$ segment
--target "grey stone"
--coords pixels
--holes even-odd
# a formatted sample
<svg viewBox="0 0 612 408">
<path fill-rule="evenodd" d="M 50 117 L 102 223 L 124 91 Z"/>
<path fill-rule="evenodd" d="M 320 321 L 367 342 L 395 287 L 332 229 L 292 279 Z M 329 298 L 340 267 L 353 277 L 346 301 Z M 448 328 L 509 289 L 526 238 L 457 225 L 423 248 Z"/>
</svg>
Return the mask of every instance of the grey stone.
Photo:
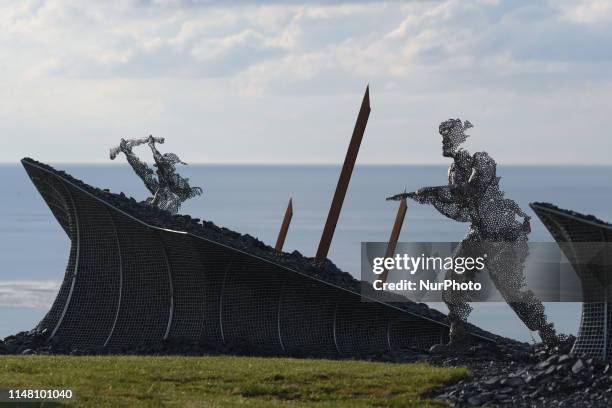
<svg viewBox="0 0 612 408">
<path fill-rule="evenodd" d="M 510 377 L 506 379 L 505 384 L 506 385 L 513 387 L 517 387 L 524 384 L 524 382 L 522 378 L 520 377 Z"/>
<path fill-rule="evenodd" d="M 585 369 L 585 365 L 582 359 L 578 359 L 574 364 L 571 369 L 572 373 L 577 374 L 581 372 Z"/>
<path fill-rule="evenodd" d="M 489 386 L 493 386 L 499 383 L 500 379 L 499 377 L 490 377 L 483 382 L 484 385 Z"/>
<path fill-rule="evenodd" d="M 547 362 L 550 364 L 553 364 L 557 362 L 559 357 L 557 355 L 553 355 L 551 356 L 544 361 Z"/>
<path fill-rule="evenodd" d="M 445 344 L 438 344 L 431 346 L 429 349 L 429 353 L 432 354 L 445 354 L 448 350 L 449 349 L 447 345 Z"/>
<path fill-rule="evenodd" d="M 551 365 L 551 363 L 547 361 L 543 361 L 539 363 L 534 367 L 537 370 L 543 370 L 547 368 Z"/>
</svg>

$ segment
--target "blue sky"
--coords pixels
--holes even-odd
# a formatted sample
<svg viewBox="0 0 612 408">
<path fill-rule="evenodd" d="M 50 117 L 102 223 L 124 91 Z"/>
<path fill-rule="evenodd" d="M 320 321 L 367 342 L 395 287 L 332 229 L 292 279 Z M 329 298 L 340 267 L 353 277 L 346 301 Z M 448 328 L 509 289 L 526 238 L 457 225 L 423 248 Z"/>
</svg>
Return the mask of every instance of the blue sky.
<svg viewBox="0 0 612 408">
<path fill-rule="evenodd" d="M 612 144 L 608 126 L 612 105 L 612 3 L 605 1 L 521 1 L 467 0 L 400 2 L 344 1 L 297 2 L 234 0 L 221 7 L 210 1 L 150 1 L 95 2 L 57 1 L 0 1 L 0 162 L 15 162 L 25 155 L 49 162 L 108 162 L 108 149 L 124 137 L 161 136 L 168 140 L 161 150 L 175 152 L 189 163 L 338 163 L 342 161 L 365 86 L 370 83 L 372 111 L 358 163 L 442 163 L 437 125 L 451 116 L 470 120 L 475 126 L 466 145 L 471 151 L 486 150 L 502 164 L 612 164 Z"/>
</svg>

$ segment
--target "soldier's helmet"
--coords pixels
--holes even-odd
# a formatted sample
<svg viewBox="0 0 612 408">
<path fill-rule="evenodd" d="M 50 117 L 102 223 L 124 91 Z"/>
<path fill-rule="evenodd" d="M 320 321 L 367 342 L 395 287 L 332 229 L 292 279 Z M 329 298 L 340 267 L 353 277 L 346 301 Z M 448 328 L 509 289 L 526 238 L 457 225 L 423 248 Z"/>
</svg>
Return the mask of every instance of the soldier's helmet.
<svg viewBox="0 0 612 408">
<path fill-rule="evenodd" d="M 188 164 L 182 161 L 181 161 L 177 155 L 172 153 L 166 153 L 162 155 L 164 162 L 174 165 L 177 164 L 181 164 L 185 165 Z"/>
<path fill-rule="evenodd" d="M 465 131 L 474 126 L 468 121 L 463 122 L 459 119 L 449 119 L 439 124 L 439 132 L 443 139 L 443 147 L 446 149 L 451 149 L 455 148 L 464 142 L 470 135 L 465 134 Z"/>
</svg>

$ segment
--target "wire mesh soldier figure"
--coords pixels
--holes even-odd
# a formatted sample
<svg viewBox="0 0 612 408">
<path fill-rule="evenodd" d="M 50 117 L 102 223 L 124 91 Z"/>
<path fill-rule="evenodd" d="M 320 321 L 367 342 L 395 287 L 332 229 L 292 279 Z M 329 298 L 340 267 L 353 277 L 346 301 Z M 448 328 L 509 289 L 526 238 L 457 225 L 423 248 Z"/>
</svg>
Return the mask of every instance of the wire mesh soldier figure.
<svg viewBox="0 0 612 408">
<path fill-rule="evenodd" d="M 543 304 L 530 290 L 526 290 L 523 269 L 528 252 L 527 240 L 530 229 L 530 217 L 524 213 L 515 201 L 505 198 L 499 186 L 500 178 L 496 176 L 496 163 L 485 151 L 472 154 L 459 146 L 469 137 L 464 131 L 474 126 L 468 121 L 463 122 L 459 119 L 450 119 L 440 124 L 439 131 L 442 137 L 442 155 L 454 159 L 448 170 L 448 185 L 422 188 L 415 192 L 399 194 L 386 199 L 396 201 L 406 196 L 419 203 L 432 205 L 445 216 L 457 221 L 470 223 L 469 231 L 454 253 L 455 257 L 477 257 L 487 253 L 485 264 L 491 279 L 509 305 L 530 330 L 537 331 L 544 342 L 549 345 L 557 344 L 559 340 L 552 323 L 548 323 Z M 450 332 L 450 345 L 467 341 L 465 324 L 472 309 L 469 303 L 471 299 L 469 292 L 448 290 L 442 293 L 449 310 Z M 459 274 L 449 270 L 445 279 L 468 282 L 474 279 L 475 270 Z"/>
<path fill-rule="evenodd" d="M 119 146 L 110 150 L 110 157 L 113 161 L 120 152 L 124 153 L 128 162 L 137 174 L 143 181 L 146 187 L 153 195 L 145 201 L 150 205 L 166 210 L 173 214 L 177 213 L 182 203 L 186 200 L 202 194 L 202 189 L 198 187 L 191 187 L 187 178 L 182 177 L 176 173 L 175 164 L 188 164 L 181 161 L 178 156 L 172 153 L 161 154 L 155 147 L 156 143 L 164 144 L 164 138 L 156 138 L 150 136 L 146 138 L 128 140 L 122 139 Z M 154 169 L 150 167 L 133 153 L 132 148 L 145 143 L 151 148 L 155 162 Z"/>
</svg>

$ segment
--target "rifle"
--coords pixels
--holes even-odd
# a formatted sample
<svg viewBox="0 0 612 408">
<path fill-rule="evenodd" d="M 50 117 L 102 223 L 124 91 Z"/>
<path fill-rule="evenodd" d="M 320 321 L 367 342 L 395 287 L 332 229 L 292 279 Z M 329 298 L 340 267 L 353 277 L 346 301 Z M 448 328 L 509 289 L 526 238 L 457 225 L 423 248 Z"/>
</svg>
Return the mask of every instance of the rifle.
<svg viewBox="0 0 612 408">
<path fill-rule="evenodd" d="M 165 140 L 164 138 L 160 138 L 149 136 L 149 137 L 137 139 L 121 139 L 121 143 L 126 143 L 129 148 L 148 143 L 152 141 L 155 143 L 163 144 Z M 121 151 L 121 144 L 120 145 L 110 149 L 110 160 L 114 160 Z"/>
<path fill-rule="evenodd" d="M 413 192 L 408 192 L 404 191 L 403 193 L 398 194 L 386 198 L 387 201 L 399 201 L 403 200 L 407 198 L 411 198 L 416 194 Z"/>
</svg>

